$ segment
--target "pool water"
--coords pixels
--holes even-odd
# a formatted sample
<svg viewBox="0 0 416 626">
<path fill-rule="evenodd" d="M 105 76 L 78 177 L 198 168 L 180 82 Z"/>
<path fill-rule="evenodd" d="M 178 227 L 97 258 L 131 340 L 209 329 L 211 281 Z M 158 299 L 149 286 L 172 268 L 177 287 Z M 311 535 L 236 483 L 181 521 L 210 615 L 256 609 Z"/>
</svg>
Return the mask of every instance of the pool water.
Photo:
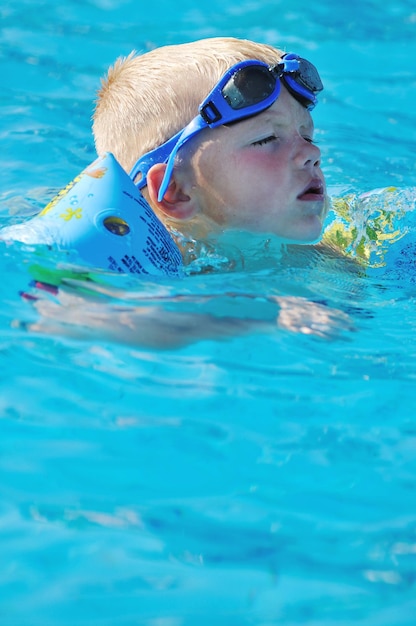
<svg viewBox="0 0 416 626">
<path fill-rule="evenodd" d="M 371 267 L 347 265 L 332 257 L 289 252 L 281 259 L 254 242 L 245 262 L 230 272 L 219 256 L 207 259 L 218 271 L 197 273 L 184 279 L 143 280 L 97 272 L 68 278 L 57 295 L 42 292 L 36 302 L 21 296 L 39 266 L 53 271 L 69 262 L 65 256 L 15 244 L 1 246 L 2 304 L 0 311 L 0 621 L 6 626 L 212 626 L 338 625 L 414 626 L 416 609 L 416 291 L 414 198 L 416 130 L 415 96 L 416 12 L 412 2 L 351 1 L 347 4 L 297 2 L 294 6 L 277 0 L 213 2 L 202 6 L 186 0 L 140 3 L 106 0 L 61 2 L 18 0 L 0 5 L 0 142 L 0 221 L 8 225 L 36 213 L 55 193 L 95 158 L 89 123 L 99 78 L 118 55 L 207 36 L 231 35 L 264 41 L 302 54 L 318 65 L 326 88 L 314 117 L 330 193 L 345 218 L 337 224 L 351 256 L 359 258 L 363 239 Z M 368 221 L 386 235 L 376 247 Z M 359 194 L 382 188 L 368 200 Z"/>
</svg>

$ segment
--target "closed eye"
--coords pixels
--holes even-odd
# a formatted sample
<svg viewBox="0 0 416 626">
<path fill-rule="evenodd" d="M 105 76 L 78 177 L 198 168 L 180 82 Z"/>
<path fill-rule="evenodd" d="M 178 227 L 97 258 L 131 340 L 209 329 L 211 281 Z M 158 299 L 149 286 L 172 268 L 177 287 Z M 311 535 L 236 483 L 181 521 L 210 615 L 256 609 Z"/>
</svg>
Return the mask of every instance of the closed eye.
<svg viewBox="0 0 416 626">
<path fill-rule="evenodd" d="M 272 135 L 256 141 L 252 143 L 252 145 L 261 146 L 271 142 L 277 140 L 277 137 L 274 135 Z"/>
</svg>

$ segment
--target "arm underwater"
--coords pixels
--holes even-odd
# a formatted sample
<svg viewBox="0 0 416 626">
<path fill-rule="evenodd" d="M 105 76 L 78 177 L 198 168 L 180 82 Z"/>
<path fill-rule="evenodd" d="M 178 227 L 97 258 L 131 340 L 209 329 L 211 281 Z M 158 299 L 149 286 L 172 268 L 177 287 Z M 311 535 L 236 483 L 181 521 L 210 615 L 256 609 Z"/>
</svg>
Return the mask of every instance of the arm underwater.
<svg viewBox="0 0 416 626">
<path fill-rule="evenodd" d="M 182 276 L 182 257 L 179 249 L 168 231 L 156 216 L 150 206 L 130 178 L 110 152 L 97 159 L 56 195 L 48 205 L 36 216 L 24 223 L 6 227 L 0 231 L 0 239 L 7 241 L 17 241 L 27 244 L 42 244 L 55 247 L 59 250 L 73 250 L 77 252 L 80 260 L 93 267 L 122 273 L 141 274 L 155 276 Z"/>
</svg>

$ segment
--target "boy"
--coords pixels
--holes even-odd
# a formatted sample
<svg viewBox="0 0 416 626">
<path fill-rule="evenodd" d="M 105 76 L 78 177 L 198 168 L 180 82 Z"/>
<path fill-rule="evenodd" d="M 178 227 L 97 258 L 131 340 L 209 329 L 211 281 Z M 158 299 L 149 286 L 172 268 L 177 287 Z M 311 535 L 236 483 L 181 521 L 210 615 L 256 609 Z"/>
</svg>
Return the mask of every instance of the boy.
<svg viewBox="0 0 416 626">
<path fill-rule="evenodd" d="M 93 131 L 98 155 L 111 152 L 134 179 L 160 220 L 172 231 L 184 252 L 187 240 L 194 241 L 235 231 L 276 238 L 280 242 L 311 243 L 320 237 L 327 208 L 324 178 L 320 166 L 320 152 L 313 142 L 313 125 L 310 113 L 322 84 L 315 69 L 309 62 L 266 45 L 230 38 L 215 38 L 182 45 L 159 48 L 141 56 L 131 55 L 125 59 L 119 59 L 109 71 L 99 93 L 94 116 Z M 276 326 L 325 337 L 340 329 L 349 328 L 349 319 L 341 312 L 301 298 L 271 296 L 270 301 L 276 308 L 276 321 L 218 316 L 167 312 L 161 307 L 142 307 L 105 313 L 79 303 L 69 294 L 64 307 L 46 300 L 37 304 L 41 317 L 30 329 L 40 332 L 54 332 L 55 319 L 70 326 L 78 337 L 81 328 L 90 336 L 92 329 L 103 331 L 112 339 L 159 347 L 168 347 L 204 338 L 227 336 L 255 328 L 267 330 Z M 61 302 L 68 296 L 61 290 Z"/>
<path fill-rule="evenodd" d="M 313 122 L 310 114 L 322 85 L 316 70 L 309 62 L 294 55 L 287 55 L 272 46 L 231 38 L 212 38 L 191 43 L 159 48 L 140 56 L 133 55 L 117 60 L 102 83 L 95 109 L 93 129 L 97 153 L 112 152 L 124 168 L 131 173 L 160 220 L 184 243 L 184 239 L 198 240 L 230 230 L 272 235 L 284 243 L 310 243 L 319 239 L 327 210 L 325 184 L 320 165 L 320 151 L 313 142 Z M 205 101 L 199 116 L 198 107 Z M 234 72 L 228 70 L 239 63 Z M 245 65 L 246 60 L 258 62 Z"/>
</svg>

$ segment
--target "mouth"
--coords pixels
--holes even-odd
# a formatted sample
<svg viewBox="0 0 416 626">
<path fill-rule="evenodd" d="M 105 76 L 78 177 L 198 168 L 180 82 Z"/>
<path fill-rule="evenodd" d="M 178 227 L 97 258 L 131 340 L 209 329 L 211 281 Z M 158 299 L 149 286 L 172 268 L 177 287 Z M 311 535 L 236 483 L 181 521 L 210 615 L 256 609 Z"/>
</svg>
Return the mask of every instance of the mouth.
<svg viewBox="0 0 416 626">
<path fill-rule="evenodd" d="M 311 180 L 307 186 L 297 197 L 299 200 L 306 201 L 323 201 L 325 196 L 325 191 L 323 183 L 320 179 L 316 178 Z"/>
</svg>

